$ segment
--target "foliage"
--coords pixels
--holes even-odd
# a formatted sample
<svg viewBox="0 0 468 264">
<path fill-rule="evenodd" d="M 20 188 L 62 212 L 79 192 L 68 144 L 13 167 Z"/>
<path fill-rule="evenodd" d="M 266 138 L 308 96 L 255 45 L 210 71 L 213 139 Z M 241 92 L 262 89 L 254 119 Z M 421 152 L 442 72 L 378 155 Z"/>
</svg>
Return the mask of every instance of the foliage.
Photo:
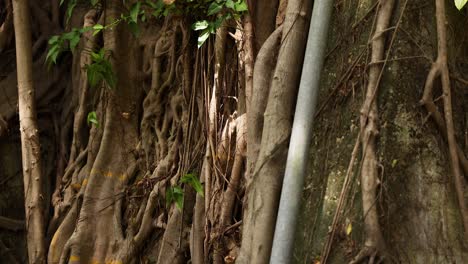
<svg viewBox="0 0 468 264">
<path fill-rule="evenodd" d="M 178 186 L 173 186 L 175 187 L 169 187 L 166 192 L 166 207 L 169 207 L 172 202 L 175 202 L 177 207 L 181 210 L 183 207 L 183 205 L 184 193 L 182 188 Z"/>
<path fill-rule="evenodd" d="M 221 26 L 223 22 L 232 18 L 233 17 L 237 19 L 239 18 L 240 14 L 248 10 L 245 0 L 213 0 L 209 5 L 206 16 L 210 17 L 216 15 L 216 20 L 200 20 L 196 22 L 192 25 L 192 29 L 196 31 L 201 31 L 201 32 L 198 38 L 198 47 L 201 47 L 208 38 L 210 34 L 215 34 L 216 30 Z"/>
<path fill-rule="evenodd" d="M 87 121 L 88 125 L 94 124 L 97 127 L 99 127 L 99 123 L 97 119 L 97 115 L 95 111 L 91 111 L 93 112 L 89 112 L 87 116 Z"/>
<path fill-rule="evenodd" d="M 68 25 L 69 19 L 70 19 L 73 12 L 74 8 L 77 4 L 77 0 L 70 0 L 68 3 L 66 11 L 66 22 Z M 65 0 L 61 0 L 60 3 L 61 6 Z"/>
<path fill-rule="evenodd" d="M 190 173 L 185 175 L 184 175 L 179 182 L 179 185 L 173 186 L 174 187 L 169 187 L 166 191 L 166 207 L 170 207 L 168 206 L 173 202 L 175 202 L 177 207 L 180 209 L 183 209 L 184 192 L 182 187 L 180 186 L 183 184 L 187 184 L 191 186 L 197 193 L 198 194 L 203 197 L 204 196 L 204 192 L 203 187 L 196 174 Z"/>
<path fill-rule="evenodd" d="M 189 184 L 199 195 L 203 197 L 204 196 L 204 192 L 203 187 L 201 183 L 195 174 L 185 174 L 180 181 L 182 183 Z"/>
<path fill-rule="evenodd" d="M 143 1 L 138 1 L 131 6 L 129 10 L 129 15 L 125 16 L 122 14 L 120 19 L 116 20 L 117 23 L 124 21 L 128 23 L 130 29 L 136 37 L 139 33 L 138 22 L 139 18 L 143 23 L 151 16 L 157 18 L 162 18 L 169 15 L 186 16 L 191 17 L 197 21 L 194 25 L 198 23 L 206 23 L 206 27 L 193 30 L 201 30 L 198 40 L 199 48 L 208 38 L 210 34 L 214 34 L 217 28 L 225 21 L 232 18 L 238 19 L 240 15 L 248 10 L 245 0 L 203 0 L 199 1 L 191 0 L 181 0 L 177 1 L 169 0 L 145 0 Z M 77 3 L 77 0 L 71 0 L 68 2 L 66 15 L 67 19 L 67 23 L 72 14 L 73 10 Z M 90 0 L 90 4 L 94 7 L 100 2 L 97 0 Z M 60 4 L 63 4 L 64 0 L 61 0 Z"/>
<path fill-rule="evenodd" d="M 460 10 L 465 6 L 468 1 L 468 0 L 454 0 L 455 6 L 456 6 L 458 10 Z"/>
<path fill-rule="evenodd" d="M 46 57 L 46 62 L 50 67 L 51 63 L 56 64 L 58 56 L 63 52 L 69 50 L 73 52 L 78 44 L 81 38 L 81 34 L 87 31 L 91 30 L 91 28 L 86 28 L 78 29 L 74 28 L 69 32 L 67 32 L 61 35 L 55 35 L 50 38 L 48 42 L 49 46 L 48 53 Z M 68 42 L 68 47 L 67 45 Z"/>
<path fill-rule="evenodd" d="M 91 52 L 91 56 L 92 62 L 91 64 L 85 66 L 87 73 L 88 81 L 91 86 L 94 87 L 102 81 L 106 81 L 105 82 L 109 88 L 115 88 L 117 82 L 117 78 L 112 68 L 110 61 L 105 57 L 106 51 L 103 47 L 97 52 Z"/>
</svg>

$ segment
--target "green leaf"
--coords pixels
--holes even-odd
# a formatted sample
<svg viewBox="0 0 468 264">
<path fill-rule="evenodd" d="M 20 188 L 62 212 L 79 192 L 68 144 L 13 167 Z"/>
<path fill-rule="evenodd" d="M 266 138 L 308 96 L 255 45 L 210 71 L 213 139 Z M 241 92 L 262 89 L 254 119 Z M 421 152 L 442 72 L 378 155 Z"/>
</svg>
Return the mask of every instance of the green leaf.
<svg viewBox="0 0 468 264">
<path fill-rule="evenodd" d="M 455 4 L 455 6 L 456 6 L 458 10 L 460 10 L 465 6 L 468 1 L 468 0 L 454 0 Z"/>
<path fill-rule="evenodd" d="M 183 176 L 181 180 L 181 183 L 185 183 L 190 185 L 199 195 L 203 197 L 204 196 L 204 192 L 203 187 L 201 183 L 195 174 L 187 174 Z"/>
<path fill-rule="evenodd" d="M 90 2 L 93 7 L 97 5 L 99 1 L 100 0 L 90 0 Z"/>
<path fill-rule="evenodd" d="M 89 27 L 84 27 L 79 30 L 79 31 L 81 34 L 89 31 L 93 30 L 93 27 L 91 27 L 87 26 Z"/>
<path fill-rule="evenodd" d="M 65 41 L 66 40 L 73 39 L 72 38 L 73 34 L 76 34 L 74 33 L 69 32 L 62 35 L 56 35 L 51 37 L 48 42 L 49 46 L 49 47 L 45 62 L 49 67 L 53 64 L 56 64 L 58 56 L 65 50 L 66 50 Z M 63 36 L 67 35 L 65 36 L 69 38 L 67 39 Z M 79 38 L 79 33 L 78 36 Z"/>
<path fill-rule="evenodd" d="M 77 3 L 77 0 L 70 0 L 67 6 L 66 15 L 66 24 L 68 24 L 69 20 L 70 19 L 73 12 L 73 10 Z"/>
<path fill-rule="evenodd" d="M 174 199 L 176 203 L 176 205 L 181 211 L 183 207 L 184 198 L 184 194 L 183 191 L 180 187 L 176 186 L 174 188 L 173 186 L 173 191 Z"/>
<path fill-rule="evenodd" d="M 94 30 L 93 32 L 93 36 L 97 35 L 97 34 L 105 28 L 103 25 L 99 24 L 95 24 L 92 28 Z"/>
<path fill-rule="evenodd" d="M 100 62 L 102 59 L 103 61 L 103 59 L 100 53 L 91 52 L 91 55 L 90 53 L 93 62 Z"/>
<path fill-rule="evenodd" d="M 87 123 L 90 127 L 91 124 L 93 124 L 97 127 L 99 127 L 99 123 L 97 119 L 97 115 L 95 111 L 91 111 L 93 112 L 89 112 L 87 116 Z"/>
<path fill-rule="evenodd" d="M 200 48 L 208 38 L 210 34 L 210 32 L 206 29 L 205 29 L 198 38 L 198 48 Z"/>
<path fill-rule="evenodd" d="M 60 45 L 54 45 L 49 48 L 48 53 L 46 57 L 46 63 L 50 65 L 49 66 L 52 64 L 56 64 L 56 62 L 57 58 L 61 51 L 61 49 Z"/>
<path fill-rule="evenodd" d="M 103 78 L 107 85 L 111 88 L 115 88 L 117 83 L 117 78 L 112 68 L 112 66 L 110 62 L 106 60 L 104 61 L 103 62 L 105 71 L 103 73 Z"/>
<path fill-rule="evenodd" d="M 234 6 L 235 11 L 239 12 L 243 12 L 248 10 L 248 7 L 245 1 L 246 0 L 240 0 L 235 3 L 235 8 Z"/>
<path fill-rule="evenodd" d="M 208 10 L 208 14 L 206 15 L 210 16 L 217 13 L 222 10 L 223 6 L 223 4 L 222 3 L 212 2 L 209 7 Z"/>
<path fill-rule="evenodd" d="M 55 35 L 51 37 L 48 42 L 49 45 L 53 45 L 59 41 L 60 37 L 57 35 Z"/>
<path fill-rule="evenodd" d="M 132 22 L 137 23 L 138 15 L 140 11 L 141 3 L 142 2 L 138 1 L 131 6 L 130 11 L 130 18 Z"/>
<path fill-rule="evenodd" d="M 76 35 L 74 38 L 70 39 L 70 41 L 69 46 L 71 51 L 74 52 L 74 51 L 80 40 L 80 35 Z"/>
<path fill-rule="evenodd" d="M 173 191 L 172 187 L 170 187 L 166 189 L 166 198 L 165 196 L 166 204 L 166 208 L 168 208 L 173 201 L 174 199 Z"/>
<path fill-rule="evenodd" d="M 81 31 L 78 29 L 75 28 L 70 31 L 70 32 L 65 33 L 60 37 L 64 40 L 68 40 L 69 42 L 69 46 L 71 51 L 73 52 L 80 40 L 81 35 Z"/>
<path fill-rule="evenodd" d="M 226 3 L 226 7 L 231 9 L 235 10 L 235 4 L 233 0 L 227 0 Z"/>
<path fill-rule="evenodd" d="M 205 20 L 201 20 L 203 21 L 198 21 L 193 24 L 192 27 L 193 30 L 197 31 L 206 29 L 209 25 L 209 22 Z"/>
<path fill-rule="evenodd" d="M 152 1 L 146 1 L 146 5 L 147 4 L 152 7 L 154 11 L 152 13 L 153 16 L 157 18 L 159 18 L 161 17 L 163 13 L 166 8 L 165 4 L 161 1 L 163 0 L 159 0 L 155 3 Z"/>
<path fill-rule="evenodd" d="M 59 5 L 61 6 L 63 4 L 64 0 L 60 0 L 60 4 Z"/>
<path fill-rule="evenodd" d="M 91 87 L 95 87 L 103 78 L 102 71 L 103 71 L 99 64 L 90 64 L 86 66 L 87 73 L 87 77 L 88 81 L 91 86 Z"/>
<path fill-rule="evenodd" d="M 218 28 L 220 28 L 223 22 L 231 18 L 231 14 L 227 13 L 229 14 L 222 15 L 224 16 L 219 16 L 215 21 L 211 23 L 210 31 L 211 33 L 215 33 Z"/>
<path fill-rule="evenodd" d="M 178 186 L 174 186 L 176 187 L 171 187 L 167 188 L 166 193 L 166 207 L 169 207 L 172 202 L 175 202 L 177 207 L 178 207 L 181 211 L 183 207 L 183 203 L 184 195 L 183 190 Z"/>
<path fill-rule="evenodd" d="M 115 88 L 117 83 L 117 77 L 114 72 L 112 68 L 112 64 L 105 57 L 106 49 L 102 48 L 97 52 L 91 52 L 91 56 L 92 62 L 91 64 L 85 66 L 87 73 L 88 81 L 91 86 L 94 87 L 102 81 L 106 81 L 105 82 L 109 88 Z"/>
<path fill-rule="evenodd" d="M 165 17 L 169 15 L 171 12 L 171 14 L 176 12 L 177 10 L 177 9 L 174 3 L 173 3 L 169 5 L 165 5 L 164 3 L 164 9 L 162 13 Z"/>
</svg>

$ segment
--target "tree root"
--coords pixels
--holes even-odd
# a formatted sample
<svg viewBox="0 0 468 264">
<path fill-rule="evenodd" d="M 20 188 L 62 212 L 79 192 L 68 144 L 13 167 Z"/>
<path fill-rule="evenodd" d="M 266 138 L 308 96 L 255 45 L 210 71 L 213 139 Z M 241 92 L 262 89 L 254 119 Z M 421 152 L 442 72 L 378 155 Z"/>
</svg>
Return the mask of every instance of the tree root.
<svg viewBox="0 0 468 264">
<path fill-rule="evenodd" d="M 447 51 L 447 35 L 445 9 L 445 4 L 444 0 L 435 0 L 436 6 L 437 40 L 438 38 L 438 53 L 436 61 L 432 65 L 427 77 L 424 89 L 423 97 L 421 103 L 431 115 L 435 122 L 438 128 L 447 140 L 449 149 L 449 153 L 455 188 L 464 228 L 464 236 L 466 241 L 468 241 L 468 210 L 466 200 L 464 195 L 465 191 L 465 182 L 461 169 L 463 169 L 466 178 L 468 175 L 468 163 L 463 152 L 457 143 L 456 139 L 453 119 L 452 100 L 451 96 L 450 77 L 447 61 L 448 52 Z M 433 98 L 433 92 L 434 82 L 439 76 L 441 79 L 443 95 L 444 116 L 438 111 Z"/>
<path fill-rule="evenodd" d="M 366 237 L 364 247 L 352 263 L 358 263 L 369 256 L 369 263 L 373 263 L 378 254 L 384 254 L 386 248 L 379 223 L 377 209 L 374 202 L 377 198 L 377 189 L 380 184 L 378 176 L 378 171 L 377 148 L 376 139 L 378 135 L 378 105 L 375 97 L 379 88 L 379 84 L 383 69 L 383 64 L 377 63 L 384 59 L 385 40 L 384 34 L 388 29 L 394 5 L 394 0 L 380 0 L 380 8 L 377 14 L 377 19 L 375 31 L 372 38 L 371 45 L 372 50 L 371 59 L 369 66 L 369 79 L 366 93 L 366 97 L 361 110 L 360 124 L 361 128 L 361 141 L 363 156 L 362 160 L 361 179 L 364 227 Z"/>
<path fill-rule="evenodd" d="M 367 258 L 369 259 L 368 264 L 374 264 L 374 263 L 378 264 L 383 262 L 386 258 L 386 256 L 385 249 L 380 249 L 376 247 L 370 246 L 364 246 L 354 259 L 349 263 L 352 264 L 356 264 L 360 263 Z"/>
</svg>

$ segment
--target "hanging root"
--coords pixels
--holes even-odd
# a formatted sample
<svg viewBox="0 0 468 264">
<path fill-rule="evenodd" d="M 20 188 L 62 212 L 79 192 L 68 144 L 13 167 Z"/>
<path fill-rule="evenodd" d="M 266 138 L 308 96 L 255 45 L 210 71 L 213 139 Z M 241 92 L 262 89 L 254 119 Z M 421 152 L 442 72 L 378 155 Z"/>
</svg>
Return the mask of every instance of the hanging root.
<svg viewBox="0 0 468 264">
<path fill-rule="evenodd" d="M 465 240 L 468 240 L 468 214 L 464 192 L 464 187 L 465 183 L 461 167 L 466 177 L 468 174 L 468 163 L 462 150 L 458 145 L 456 141 L 453 119 L 451 92 L 449 71 L 447 63 L 447 36 L 445 10 L 445 4 L 444 0 L 435 0 L 436 6 L 437 33 L 438 41 L 438 55 L 436 60 L 432 65 L 427 77 L 421 102 L 434 120 L 439 130 L 447 139 L 451 164 L 455 185 L 456 192 L 464 227 L 465 235 Z M 433 90 L 434 82 L 439 76 L 441 79 L 443 95 L 444 116 L 438 111 L 433 98 Z"/>
<path fill-rule="evenodd" d="M 359 263 L 367 258 L 369 259 L 369 263 L 380 262 L 385 258 L 386 252 L 385 242 L 382 235 L 378 218 L 378 214 L 376 205 L 377 189 L 380 184 L 378 177 L 378 162 L 376 154 L 376 140 L 378 133 L 378 105 L 375 97 L 377 93 L 381 76 L 384 66 L 381 62 L 384 61 L 385 32 L 388 31 L 390 20 L 393 10 L 394 0 L 380 0 L 380 7 L 377 16 L 376 28 L 371 42 L 372 50 L 369 74 L 369 79 L 364 103 L 361 109 L 361 116 L 360 120 L 361 128 L 361 142 L 363 153 L 363 157 L 361 173 L 361 183 L 364 219 L 364 227 L 366 235 L 364 246 L 351 263 Z"/>
</svg>

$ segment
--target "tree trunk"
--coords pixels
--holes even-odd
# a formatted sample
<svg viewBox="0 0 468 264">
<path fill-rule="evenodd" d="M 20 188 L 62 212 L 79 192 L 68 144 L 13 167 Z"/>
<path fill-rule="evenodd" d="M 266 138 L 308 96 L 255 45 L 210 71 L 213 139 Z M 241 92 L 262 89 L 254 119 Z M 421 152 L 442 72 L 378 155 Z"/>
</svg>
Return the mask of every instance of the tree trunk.
<svg viewBox="0 0 468 264">
<path fill-rule="evenodd" d="M 18 95 L 18 101 L 21 139 L 25 202 L 25 218 L 27 233 L 27 239 L 29 263 L 40 264 L 45 262 L 44 219 L 44 205 L 45 195 L 42 189 L 43 177 L 41 159 L 41 152 L 39 140 L 39 132 L 37 124 L 35 97 L 35 92 L 33 86 L 32 50 L 29 8 L 27 0 L 13 0 L 13 11 L 16 47 Z"/>
</svg>

